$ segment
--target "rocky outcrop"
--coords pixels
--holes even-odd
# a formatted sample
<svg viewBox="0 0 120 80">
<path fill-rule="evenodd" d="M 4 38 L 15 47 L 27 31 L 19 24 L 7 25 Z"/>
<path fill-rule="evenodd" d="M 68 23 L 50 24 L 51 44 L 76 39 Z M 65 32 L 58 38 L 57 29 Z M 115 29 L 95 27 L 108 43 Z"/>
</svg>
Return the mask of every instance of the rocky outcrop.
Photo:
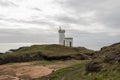
<svg viewBox="0 0 120 80">
<path fill-rule="evenodd" d="M 71 57 L 78 60 L 88 60 L 92 59 L 92 56 L 87 55 L 82 53 L 74 55 L 71 56 Z"/>
<path fill-rule="evenodd" d="M 120 53 L 116 53 L 118 54 L 107 55 L 104 60 L 104 62 L 108 62 L 108 63 L 112 61 L 115 61 L 120 62 Z"/>
<path fill-rule="evenodd" d="M 77 54 L 73 55 L 57 56 L 48 56 L 44 54 L 41 52 L 36 52 L 34 53 L 30 53 L 32 54 L 26 53 L 23 55 L 18 56 L 10 55 L 5 56 L 1 57 L 0 58 L 0 65 L 3 64 L 9 63 L 22 62 L 26 62 L 40 60 L 50 60 L 48 61 L 55 60 L 67 60 L 74 59 L 81 60 L 85 60 L 90 58 L 91 57 L 83 54 L 78 54 L 76 55 Z"/>
<path fill-rule="evenodd" d="M 91 62 L 86 65 L 86 69 L 84 69 L 88 72 L 98 72 L 102 70 L 100 69 L 104 68 L 102 66 L 104 66 L 106 64 L 107 65 L 108 63 L 108 66 L 111 62 L 112 64 L 116 63 L 119 63 L 120 61 L 120 43 L 117 43 L 115 44 L 101 48 L 101 50 L 96 52 L 94 55 L 95 58 L 93 58 L 92 62 Z M 116 65 L 117 65 L 119 64 L 114 64 Z M 102 65 L 101 64 L 102 62 Z"/>
<path fill-rule="evenodd" d="M 22 49 L 29 48 L 27 47 L 21 47 L 17 49 L 11 49 L 7 51 L 9 52 L 14 52 L 18 51 Z"/>
<path fill-rule="evenodd" d="M 47 58 L 47 56 L 42 54 L 41 52 L 37 52 L 37 53 L 32 54 L 34 55 L 29 54 L 25 54 L 20 56 L 9 55 L 1 57 L 0 58 L 0 64 L 3 64 L 17 62 L 25 62 L 37 60 L 45 60 L 43 59 Z"/>
<path fill-rule="evenodd" d="M 86 66 L 85 70 L 88 72 L 97 72 L 101 71 L 102 67 L 100 63 L 99 62 L 95 62 L 91 61 L 93 62 L 88 63 Z"/>
</svg>

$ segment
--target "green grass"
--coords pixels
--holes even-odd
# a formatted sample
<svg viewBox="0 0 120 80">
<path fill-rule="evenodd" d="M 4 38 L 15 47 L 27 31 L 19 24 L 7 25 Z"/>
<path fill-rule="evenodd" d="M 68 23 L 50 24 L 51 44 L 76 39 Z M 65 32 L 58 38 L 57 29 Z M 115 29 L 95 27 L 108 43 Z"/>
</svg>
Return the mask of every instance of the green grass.
<svg viewBox="0 0 120 80">
<path fill-rule="evenodd" d="M 46 55 L 49 56 L 61 56 L 73 54 L 84 53 L 90 53 L 94 51 L 87 49 L 83 47 L 79 48 L 68 47 L 52 44 L 54 45 L 31 45 L 33 46 L 23 48 L 18 50 L 18 51 L 10 53 L 6 53 L 5 55 L 0 55 L 0 57 L 3 56 L 3 57 L 8 56 L 12 56 L 10 55 L 15 56 L 19 56 L 27 54 L 29 54 L 33 55 L 37 52 L 41 52 Z"/>
<path fill-rule="evenodd" d="M 69 67 L 68 67 L 58 70 L 50 75 L 50 76 L 49 80 L 62 80 L 62 79 L 65 75 L 67 76 L 63 79 L 66 80 L 120 80 L 120 64 L 115 65 L 117 64 L 110 65 L 112 64 L 104 64 L 104 68 L 105 67 L 102 71 L 98 72 L 89 73 L 85 71 L 85 65 L 90 61 L 82 61 L 81 63 L 73 65 Z M 39 80 L 44 80 L 43 76 L 42 78 L 36 79 Z M 73 70 L 74 72 L 71 74 L 71 73 Z M 66 75 L 67 73 L 68 75 Z"/>
<path fill-rule="evenodd" d="M 75 80 L 73 79 L 78 80 L 120 80 L 120 75 L 119 77 L 120 73 L 120 72 L 117 71 L 117 69 L 112 71 L 111 72 L 111 68 L 107 67 L 109 68 L 105 71 L 102 71 L 98 73 L 93 72 L 95 73 L 90 73 L 84 74 L 85 71 L 82 72 L 84 73 L 81 73 L 79 72 L 74 75 L 73 74 L 70 78 L 72 79 L 70 80 Z M 115 68 L 114 67 L 114 69 L 115 69 Z"/>
<path fill-rule="evenodd" d="M 60 61 L 56 60 L 52 61 L 48 61 L 45 60 L 41 61 L 34 61 L 32 65 L 33 65 L 37 66 L 36 65 L 40 66 L 40 65 L 44 66 L 49 65 L 55 65 L 53 64 L 58 65 L 65 65 L 69 66 L 75 64 L 81 63 L 81 61 L 79 60 L 72 60 Z"/>
<path fill-rule="evenodd" d="M 43 66 L 55 64 L 59 61 L 49 61 L 43 60 L 41 61 L 36 61 L 31 65 L 36 65 L 34 66 L 39 65 L 39 66 L 42 65 Z"/>
<path fill-rule="evenodd" d="M 82 68 L 85 66 L 86 62 L 89 62 L 87 61 L 82 61 L 78 64 L 75 64 L 69 67 L 58 70 L 50 75 L 50 79 L 48 80 L 61 80 L 62 77 L 69 72 L 74 70 L 77 69 L 81 68 L 81 70 L 84 70 Z M 39 80 L 43 80 L 41 77 L 40 79 L 36 79 Z M 67 77 L 69 78 L 71 76 Z M 75 78 L 74 80 L 76 80 Z M 72 77 L 71 79 L 72 80 Z M 69 80 L 69 79 L 68 79 L 68 80 Z"/>
</svg>

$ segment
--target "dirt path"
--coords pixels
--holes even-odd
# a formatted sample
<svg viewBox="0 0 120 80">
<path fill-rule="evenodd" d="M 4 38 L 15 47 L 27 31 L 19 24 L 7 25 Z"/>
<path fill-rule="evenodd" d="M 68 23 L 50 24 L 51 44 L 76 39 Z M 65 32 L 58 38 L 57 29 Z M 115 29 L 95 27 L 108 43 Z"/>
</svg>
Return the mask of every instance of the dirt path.
<svg viewBox="0 0 120 80">
<path fill-rule="evenodd" d="M 76 73 L 80 70 L 81 70 L 81 67 L 79 67 L 75 69 L 68 72 L 63 75 L 65 76 L 61 76 L 61 79 L 59 80 L 67 80 L 65 79 L 69 80 L 70 76 L 71 76 Z M 51 79 L 51 75 L 51 74 L 44 77 L 43 76 L 41 80 L 50 80 Z M 54 73 L 53 72 L 53 74 L 54 74 Z"/>
<path fill-rule="evenodd" d="M 61 76 L 61 80 L 66 80 L 64 79 L 68 78 L 77 72 L 80 68 L 76 68 L 78 69 L 75 69 L 66 73 L 62 78 Z"/>
</svg>

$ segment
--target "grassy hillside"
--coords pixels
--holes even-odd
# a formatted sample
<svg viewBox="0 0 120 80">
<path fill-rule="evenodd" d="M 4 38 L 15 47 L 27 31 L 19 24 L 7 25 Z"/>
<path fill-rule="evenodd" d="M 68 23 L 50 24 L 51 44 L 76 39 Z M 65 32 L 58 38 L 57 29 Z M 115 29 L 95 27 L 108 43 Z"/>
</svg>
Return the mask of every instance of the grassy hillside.
<svg viewBox="0 0 120 80">
<path fill-rule="evenodd" d="M 22 60 L 23 61 L 39 60 L 43 58 L 44 57 L 51 56 L 59 56 L 54 59 L 62 58 L 60 57 L 64 58 L 65 55 L 65 59 L 67 55 L 72 55 L 74 54 L 78 56 L 80 56 L 76 54 L 82 53 L 89 54 L 93 53 L 95 54 L 93 60 L 84 60 L 79 62 L 81 63 L 78 63 L 74 62 L 77 64 L 70 63 L 73 64 L 68 67 L 60 69 L 56 71 L 53 71 L 50 75 L 42 77 L 34 80 L 120 80 L 120 43 L 117 43 L 115 44 L 101 48 L 101 50 L 94 53 L 94 51 L 87 49 L 83 47 L 76 48 L 60 46 L 61 45 L 35 45 L 28 47 L 23 47 L 16 50 L 12 50 L 15 52 L 10 53 L 2 54 L 0 58 L 0 63 L 5 62 L 13 61 L 17 61 L 18 62 Z M 37 63 L 40 64 L 44 64 L 42 63 Z M 48 56 L 45 56 L 46 55 Z"/>
<path fill-rule="evenodd" d="M 87 55 L 93 53 L 94 53 L 94 51 L 87 49 L 83 47 L 75 48 L 71 47 L 67 47 L 59 45 L 33 45 L 29 47 L 21 47 L 18 49 L 10 49 L 12 50 L 9 50 L 13 52 L 8 52 L 4 54 L 0 55 L 0 64 L 2 64 L 14 62 L 25 62 L 39 60 L 61 60 L 76 59 L 88 59 L 90 58 L 88 57 L 92 55 Z M 86 56 L 84 53 L 88 53 L 87 54 Z"/>
<path fill-rule="evenodd" d="M 96 58 L 91 61 L 82 61 L 81 63 L 74 65 L 73 65 L 69 67 L 58 70 L 47 76 L 39 78 L 40 79 L 35 79 L 38 80 L 49 80 L 47 79 L 52 80 L 120 80 L 120 43 L 118 43 L 105 47 L 101 48 L 101 50 L 97 52 L 96 57 Z"/>
<path fill-rule="evenodd" d="M 29 47 L 24 47 L 17 50 L 16 51 L 11 53 L 11 54 L 16 55 L 23 55 L 21 54 L 29 53 L 29 54 L 37 52 L 41 52 L 46 55 L 51 56 L 60 56 L 73 54 L 84 53 L 90 53 L 94 51 L 87 49 L 83 47 L 75 48 L 71 47 L 67 47 L 58 45 L 33 45 Z"/>
<path fill-rule="evenodd" d="M 109 46 L 106 46 L 102 48 L 101 49 L 98 53 L 99 53 L 99 56 L 97 55 L 98 56 L 96 60 L 101 61 L 105 61 L 106 59 L 110 59 L 108 60 L 112 59 L 110 60 L 120 59 L 120 43 L 116 43 Z"/>
<path fill-rule="evenodd" d="M 118 53 L 120 52 L 120 43 L 117 43 L 115 44 L 101 48 L 102 49 L 98 52 L 100 53 L 106 55 L 104 54 L 108 55 Z"/>
</svg>

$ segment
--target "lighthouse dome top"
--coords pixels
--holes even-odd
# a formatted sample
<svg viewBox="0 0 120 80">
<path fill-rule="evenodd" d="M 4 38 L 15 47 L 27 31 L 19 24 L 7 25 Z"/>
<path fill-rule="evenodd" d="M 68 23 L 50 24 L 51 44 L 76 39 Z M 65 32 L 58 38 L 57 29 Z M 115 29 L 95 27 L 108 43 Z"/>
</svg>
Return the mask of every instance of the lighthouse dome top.
<svg viewBox="0 0 120 80">
<path fill-rule="evenodd" d="M 65 30 L 63 29 L 61 29 L 61 26 L 58 31 L 60 33 L 65 33 Z"/>
</svg>

